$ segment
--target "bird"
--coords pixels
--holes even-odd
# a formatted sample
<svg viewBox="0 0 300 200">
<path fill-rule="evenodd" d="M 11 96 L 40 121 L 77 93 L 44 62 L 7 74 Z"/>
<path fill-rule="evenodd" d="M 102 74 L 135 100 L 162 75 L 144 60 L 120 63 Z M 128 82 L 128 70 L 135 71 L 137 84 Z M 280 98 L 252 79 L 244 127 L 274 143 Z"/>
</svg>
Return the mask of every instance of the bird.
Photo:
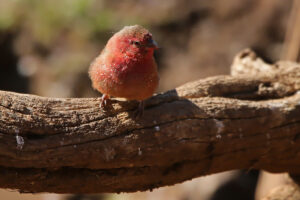
<svg viewBox="0 0 300 200">
<path fill-rule="evenodd" d="M 139 25 L 133 25 L 131 26 L 126 26 L 110 38 L 104 48 L 91 64 L 89 68 L 89 76 L 91 80 L 93 88 L 103 94 L 102 95 L 100 105 L 101 108 L 105 108 L 107 101 L 112 97 L 120 97 L 129 100 L 135 100 L 139 101 L 138 111 L 138 115 L 142 115 L 144 108 L 144 100 L 152 96 L 158 87 L 159 81 L 159 77 L 156 63 L 154 57 L 154 51 L 158 49 L 158 45 L 153 38 L 151 33 L 145 28 Z"/>
</svg>

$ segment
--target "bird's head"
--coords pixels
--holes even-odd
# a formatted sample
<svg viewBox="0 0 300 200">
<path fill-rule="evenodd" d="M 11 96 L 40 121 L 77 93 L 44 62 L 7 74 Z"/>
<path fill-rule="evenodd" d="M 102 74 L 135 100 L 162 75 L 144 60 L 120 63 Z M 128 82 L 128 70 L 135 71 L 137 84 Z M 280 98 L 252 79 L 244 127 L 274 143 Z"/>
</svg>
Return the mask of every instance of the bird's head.
<svg viewBox="0 0 300 200">
<path fill-rule="evenodd" d="M 149 31 L 141 26 L 137 25 L 133 25 L 135 26 L 126 26 L 121 30 L 114 35 L 108 42 L 108 45 L 107 43 L 108 48 L 112 48 L 116 53 L 116 51 L 126 55 L 133 55 L 131 56 L 138 55 L 146 55 L 153 56 L 153 54 L 154 50 L 158 48 L 157 43 L 153 40 L 152 35 Z"/>
</svg>

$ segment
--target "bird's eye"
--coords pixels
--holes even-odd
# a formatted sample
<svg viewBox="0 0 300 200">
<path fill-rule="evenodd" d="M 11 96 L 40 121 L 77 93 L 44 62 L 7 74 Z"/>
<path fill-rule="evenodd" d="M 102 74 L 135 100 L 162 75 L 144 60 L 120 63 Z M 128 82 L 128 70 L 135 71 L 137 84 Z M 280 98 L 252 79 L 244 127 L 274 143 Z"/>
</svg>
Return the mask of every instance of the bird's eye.
<svg viewBox="0 0 300 200">
<path fill-rule="evenodd" d="M 136 46 L 140 46 L 142 44 L 140 42 L 136 41 L 132 41 L 129 43 L 136 45 Z"/>
</svg>

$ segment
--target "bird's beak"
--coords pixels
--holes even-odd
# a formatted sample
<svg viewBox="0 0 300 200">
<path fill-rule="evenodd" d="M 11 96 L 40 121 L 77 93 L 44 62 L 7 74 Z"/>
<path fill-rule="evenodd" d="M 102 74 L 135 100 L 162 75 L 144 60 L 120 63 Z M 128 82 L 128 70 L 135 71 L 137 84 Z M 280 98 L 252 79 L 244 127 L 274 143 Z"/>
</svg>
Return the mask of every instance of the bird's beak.
<svg viewBox="0 0 300 200">
<path fill-rule="evenodd" d="M 159 48 L 157 42 L 154 40 L 152 39 L 148 42 L 147 47 L 149 48 L 158 49 Z"/>
</svg>

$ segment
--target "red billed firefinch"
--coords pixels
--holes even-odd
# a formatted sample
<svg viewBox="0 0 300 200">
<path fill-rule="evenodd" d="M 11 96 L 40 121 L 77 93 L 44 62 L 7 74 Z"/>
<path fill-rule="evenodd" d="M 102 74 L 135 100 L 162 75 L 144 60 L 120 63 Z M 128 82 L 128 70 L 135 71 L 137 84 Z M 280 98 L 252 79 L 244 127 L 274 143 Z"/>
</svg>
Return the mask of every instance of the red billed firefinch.
<svg viewBox="0 0 300 200">
<path fill-rule="evenodd" d="M 159 79 L 156 64 L 153 55 L 154 51 L 158 47 L 152 38 L 152 34 L 144 28 L 138 25 L 133 26 L 126 26 L 120 31 L 113 35 L 109 40 L 99 56 L 95 60 L 91 65 L 89 71 L 89 75 L 92 81 L 93 88 L 97 90 L 103 94 L 100 106 L 106 105 L 106 101 L 110 96 L 127 98 L 129 100 L 136 100 L 140 101 L 140 109 L 143 109 L 143 100 L 144 100 L 152 96 L 158 85 Z"/>
</svg>

